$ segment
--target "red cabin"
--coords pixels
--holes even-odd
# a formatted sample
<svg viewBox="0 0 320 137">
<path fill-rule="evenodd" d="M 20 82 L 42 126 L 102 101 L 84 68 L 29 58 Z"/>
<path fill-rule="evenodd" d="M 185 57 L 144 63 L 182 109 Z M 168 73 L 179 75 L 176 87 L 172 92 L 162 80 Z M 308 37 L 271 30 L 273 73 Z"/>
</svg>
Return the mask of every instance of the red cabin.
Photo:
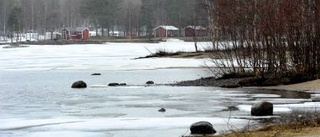
<svg viewBox="0 0 320 137">
<path fill-rule="evenodd" d="M 189 26 L 185 28 L 185 37 L 195 37 L 195 36 L 199 37 L 203 37 L 208 36 L 208 29 L 201 26 Z"/>
<path fill-rule="evenodd" d="M 158 27 L 152 30 L 154 30 L 154 36 L 157 37 L 174 37 L 179 35 L 179 29 L 173 26 L 160 26 Z"/>
<path fill-rule="evenodd" d="M 62 30 L 62 37 L 63 39 L 74 40 L 72 39 L 81 40 L 85 40 L 89 39 L 89 29 L 84 27 L 79 27 L 75 28 L 66 28 Z"/>
</svg>

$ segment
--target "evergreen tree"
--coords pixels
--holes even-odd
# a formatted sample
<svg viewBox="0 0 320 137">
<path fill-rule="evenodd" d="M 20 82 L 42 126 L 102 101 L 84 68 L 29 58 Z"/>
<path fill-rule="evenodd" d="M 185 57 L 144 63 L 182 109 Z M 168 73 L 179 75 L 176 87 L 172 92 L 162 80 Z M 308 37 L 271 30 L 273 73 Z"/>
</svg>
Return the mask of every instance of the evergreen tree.
<svg viewBox="0 0 320 137">
<path fill-rule="evenodd" d="M 11 33 L 11 43 L 13 40 L 14 32 L 18 34 L 20 29 L 21 29 L 22 25 L 22 23 L 20 21 L 20 16 L 22 9 L 21 11 L 21 7 L 17 6 L 14 6 L 11 10 L 9 15 L 7 24 L 8 24 L 9 29 Z"/>
<path fill-rule="evenodd" d="M 121 0 L 116 0 L 118 1 L 112 0 L 84 0 L 82 3 L 82 8 L 81 12 L 83 16 L 84 17 L 88 18 L 96 27 L 98 27 L 102 28 L 102 35 L 104 35 L 104 28 L 110 29 L 108 28 L 110 28 L 112 24 L 113 18 L 115 18 L 115 14 L 118 9 L 119 9 L 119 5 L 121 2 Z"/>
<path fill-rule="evenodd" d="M 140 12 L 141 16 L 140 17 L 141 19 L 140 20 L 142 24 L 146 26 L 147 31 L 147 35 L 149 38 L 153 36 L 152 35 L 153 27 L 155 27 L 153 23 L 152 22 L 152 15 L 150 11 L 152 9 L 150 0 L 142 0 L 142 6 Z"/>
</svg>

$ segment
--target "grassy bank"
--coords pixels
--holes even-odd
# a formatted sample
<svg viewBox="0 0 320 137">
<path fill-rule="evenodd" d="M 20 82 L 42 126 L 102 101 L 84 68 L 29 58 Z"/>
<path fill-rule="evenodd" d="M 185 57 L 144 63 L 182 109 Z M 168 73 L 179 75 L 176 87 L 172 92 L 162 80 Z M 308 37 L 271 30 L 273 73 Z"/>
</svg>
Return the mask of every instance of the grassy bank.
<svg viewBox="0 0 320 137">
<path fill-rule="evenodd" d="M 217 136 L 220 137 L 315 137 L 320 136 L 320 115 L 319 111 L 315 111 L 313 112 L 293 112 L 289 114 L 285 114 L 279 115 L 281 116 L 277 118 L 262 120 L 261 122 L 262 126 L 263 127 L 256 130 L 250 131 L 234 131 L 229 134 L 221 135 Z"/>
<path fill-rule="evenodd" d="M 234 133 L 236 132 L 226 135 L 220 135 L 215 137 L 316 137 L 320 136 L 320 127 L 304 127 L 298 130 L 294 129 L 291 129 L 288 125 L 287 127 L 281 126 L 275 126 L 275 127 L 268 129 L 254 131 L 248 132 L 242 132 Z"/>
</svg>

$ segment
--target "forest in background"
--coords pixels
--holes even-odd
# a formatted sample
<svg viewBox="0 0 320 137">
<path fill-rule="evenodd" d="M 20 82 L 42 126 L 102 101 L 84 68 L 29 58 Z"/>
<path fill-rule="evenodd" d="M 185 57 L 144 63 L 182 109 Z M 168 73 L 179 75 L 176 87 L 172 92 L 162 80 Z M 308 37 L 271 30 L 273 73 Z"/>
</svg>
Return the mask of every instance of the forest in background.
<svg viewBox="0 0 320 137">
<path fill-rule="evenodd" d="M 196 0 L 0 0 L 0 35 L 12 31 L 18 31 L 22 33 L 33 31 L 41 34 L 50 31 L 58 31 L 63 28 L 72 27 L 90 27 L 94 29 L 99 28 L 103 30 L 113 30 L 115 29 L 127 32 L 136 31 L 142 29 L 148 29 L 149 31 L 160 25 L 173 25 L 179 28 L 183 28 L 189 25 L 201 25 L 206 26 L 207 20 L 200 1 Z M 104 34 L 109 35 L 109 32 Z"/>
</svg>

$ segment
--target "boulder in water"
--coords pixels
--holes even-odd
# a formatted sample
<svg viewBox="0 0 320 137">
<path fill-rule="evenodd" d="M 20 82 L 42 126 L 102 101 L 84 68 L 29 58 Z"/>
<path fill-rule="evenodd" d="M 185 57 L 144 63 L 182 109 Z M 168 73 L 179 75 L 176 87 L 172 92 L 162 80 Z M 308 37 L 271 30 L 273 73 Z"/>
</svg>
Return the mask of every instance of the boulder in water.
<svg viewBox="0 0 320 137">
<path fill-rule="evenodd" d="M 73 83 L 71 87 L 72 88 L 87 88 L 87 84 L 83 81 L 77 81 Z"/>
<path fill-rule="evenodd" d="M 147 81 L 146 84 L 148 85 L 152 85 L 156 83 L 153 81 Z"/>
<path fill-rule="evenodd" d="M 120 84 L 118 83 L 110 83 L 107 85 L 112 87 L 113 85 L 113 87 L 116 86 L 120 86 Z"/>
<path fill-rule="evenodd" d="M 164 108 L 162 108 L 157 111 L 161 112 L 166 112 L 166 109 Z"/>
<path fill-rule="evenodd" d="M 100 76 L 102 74 L 100 73 L 94 73 L 90 75 L 94 76 Z"/>
</svg>

